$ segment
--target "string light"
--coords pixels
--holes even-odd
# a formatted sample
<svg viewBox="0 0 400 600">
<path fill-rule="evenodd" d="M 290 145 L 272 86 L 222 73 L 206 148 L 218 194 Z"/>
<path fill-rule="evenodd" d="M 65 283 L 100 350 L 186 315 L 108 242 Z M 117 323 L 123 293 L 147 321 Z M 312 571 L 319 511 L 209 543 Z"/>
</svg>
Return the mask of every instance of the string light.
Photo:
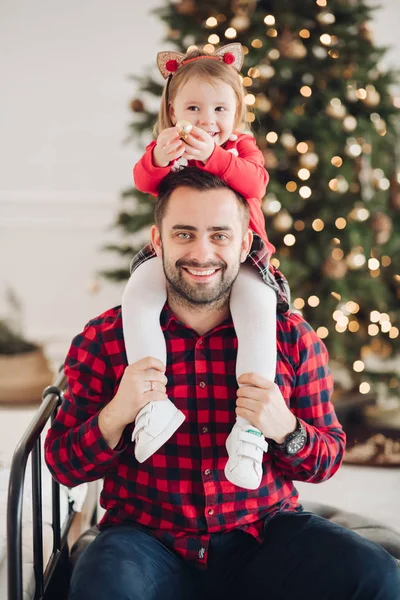
<svg viewBox="0 0 400 600">
<path fill-rule="evenodd" d="M 279 59 L 280 55 L 280 54 L 279 50 L 275 49 L 271 49 L 268 53 L 268 55 L 271 60 L 275 60 Z"/>
<path fill-rule="evenodd" d="M 284 244 L 288 246 L 292 246 L 296 243 L 296 239 L 294 235 L 292 234 L 288 234 L 284 236 L 283 240 Z"/>
<path fill-rule="evenodd" d="M 375 270 L 379 269 L 380 265 L 379 261 L 375 258 L 370 258 L 368 261 L 368 268 L 371 270 Z"/>
<path fill-rule="evenodd" d="M 310 307 L 316 307 L 320 304 L 320 300 L 317 296 L 313 295 L 309 297 L 307 301 Z"/>
<path fill-rule="evenodd" d="M 305 301 L 301 298 L 296 298 L 293 303 L 296 309 L 301 310 L 305 305 Z"/>
<path fill-rule="evenodd" d="M 366 89 L 362 88 L 358 88 L 356 92 L 357 98 L 363 100 L 366 98 L 367 98 L 367 93 Z"/>
<path fill-rule="evenodd" d="M 344 256 L 344 253 L 342 249 L 338 248 L 337 248 L 333 250 L 331 254 L 333 259 L 336 260 L 342 260 Z"/>
<path fill-rule="evenodd" d="M 356 314 L 360 309 L 360 307 L 356 302 L 352 301 L 348 301 L 345 306 L 346 306 L 346 310 L 351 314 Z"/>
<path fill-rule="evenodd" d="M 297 186 L 296 182 L 292 181 L 289 181 L 286 185 L 286 187 L 287 191 L 292 192 L 296 191 L 297 187 Z"/>
<path fill-rule="evenodd" d="M 323 230 L 325 226 L 323 220 L 318 218 L 319 219 L 315 219 L 312 223 L 312 227 L 315 231 L 319 232 Z"/>
<path fill-rule="evenodd" d="M 361 372 L 364 370 L 365 366 L 364 362 L 360 360 L 358 360 L 353 363 L 353 370 L 357 372 Z"/>
<path fill-rule="evenodd" d="M 312 89 L 308 86 L 303 86 L 300 88 L 300 92 L 302 96 L 306 97 L 310 97 L 312 94 Z"/>
<path fill-rule="evenodd" d="M 370 324 L 368 327 L 368 333 L 370 336 L 374 336 L 378 334 L 379 332 L 379 327 L 375 324 Z"/>
<path fill-rule="evenodd" d="M 383 267 L 388 267 L 391 263 L 391 259 L 390 257 L 385 255 L 381 257 L 381 263 Z"/>
<path fill-rule="evenodd" d="M 326 7 L 327 5 L 327 0 L 316 0 L 316 4 L 321 7 Z"/>
<path fill-rule="evenodd" d="M 389 338 L 394 339 L 398 337 L 399 335 L 399 329 L 396 327 L 392 327 L 389 332 Z"/>
<path fill-rule="evenodd" d="M 255 48 L 261 48 L 263 46 L 263 42 L 259 39 L 255 39 L 251 42 L 251 46 Z M 276 36 L 272 36 L 270 37 L 274 37 Z M 277 36 L 277 31 L 276 34 Z M 275 29 L 274 31 L 276 31 Z"/>
<path fill-rule="evenodd" d="M 274 28 L 269 28 L 266 32 L 267 36 L 272 38 L 277 37 L 278 33 L 276 29 Z"/>
<path fill-rule="evenodd" d="M 336 292 L 331 292 L 332 298 L 333 296 L 336 300 L 340 301 L 341 299 L 341 295 Z"/>
<path fill-rule="evenodd" d="M 224 35 L 229 39 L 234 39 L 237 35 L 237 31 L 233 28 L 231 27 L 226 30 Z"/>
<path fill-rule="evenodd" d="M 311 188 L 307 186 L 301 186 L 299 190 L 299 193 L 302 198 L 305 199 L 309 198 L 311 196 L 312 192 Z"/>
<path fill-rule="evenodd" d="M 343 162 L 342 158 L 339 156 L 334 156 L 331 160 L 331 164 L 336 167 L 338 168 L 342 166 Z"/>
<path fill-rule="evenodd" d="M 279 269 L 280 265 L 280 261 L 276 258 L 275 257 L 270 260 L 271 264 L 276 268 Z"/>
<path fill-rule="evenodd" d="M 218 24 L 218 22 L 216 18 L 214 17 L 209 17 L 206 21 L 206 26 L 210 28 L 212 27 L 216 27 Z"/>
<path fill-rule="evenodd" d="M 320 40 L 322 44 L 327 46 L 332 44 L 332 39 L 330 35 L 326 33 L 320 36 Z"/>
<path fill-rule="evenodd" d="M 371 387 L 369 383 L 367 382 L 362 382 L 359 387 L 359 390 L 361 394 L 366 394 L 370 392 Z"/>
<path fill-rule="evenodd" d="M 269 26 L 271 26 L 275 24 L 275 17 L 272 15 L 266 15 L 264 19 L 264 23 Z"/>
<path fill-rule="evenodd" d="M 250 77 L 257 78 L 260 76 L 260 69 L 257 67 L 252 67 L 248 70 L 248 74 Z"/>
<path fill-rule="evenodd" d="M 375 310 L 370 313 L 370 320 L 372 323 L 376 323 L 379 322 L 380 318 L 381 315 L 379 311 L 378 311 Z"/>
<path fill-rule="evenodd" d="M 347 225 L 346 219 L 342 217 L 340 217 L 335 220 L 335 226 L 339 229 L 341 230 L 345 228 Z"/>
<path fill-rule="evenodd" d="M 355 117 L 351 115 L 347 115 L 344 119 L 343 122 L 343 126 L 346 131 L 353 131 L 357 126 L 357 121 Z"/>
<path fill-rule="evenodd" d="M 220 41 L 220 39 L 218 35 L 216 34 L 211 34 L 208 38 L 208 42 L 211 44 L 218 44 Z"/>
<path fill-rule="evenodd" d="M 306 29 L 302 29 L 301 31 L 300 29 L 299 36 L 302 37 L 303 39 L 307 39 L 310 38 L 310 31 Z"/>
<path fill-rule="evenodd" d="M 242 82 L 245 87 L 250 87 L 252 85 L 253 81 L 250 77 L 244 77 Z"/>
<path fill-rule="evenodd" d="M 391 329 L 391 325 L 390 321 L 383 321 L 381 324 L 381 331 L 384 333 L 389 333 Z"/>
<path fill-rule="evenodd" d="M 214 45 L 210 44 L 206 44 L 203 48 L 203 52 L 204 51 L 211 54 L 214 53 L 215 49 Z"/>
<path fill-rule="evenodd" d="M 278 138 L 278 134 L 275 132 L 270 132 L 266 135 L 266 139 L 268 142 L 273 144 L 277 142 Z"/>
<path fill-rule="evenodd" d="M 252 94 L 246 94 L 244 98 L 245 104 L 248 105 L 254 105 L 256 100 L 255 96 Z"/>
<path fill-rule="evenodd" d="M 329 334 L 329 330 L 325 327 L 318 327 L 316 331 L 317 334 L 320 339 L 325 339 Z"/>
<path fill-rule="evenodd" d="M 298 177 L 304 181 L 305 181 L 309 178 L 311 174 L 309 170 L 305 168 L 301 168 L 298 173 Z"/>
<path fill-rule="evenodd" d="M 302 142 L 298 143 L 296 148 L 297 150 L 300 154 L 304 154 L 308 151 L 309 147 L 307 143 L 305 142 Z"/>
<path fill-rule="evenodd" d="M 351 321 L 350 322 L 348 328 L 350 332 L 354 333 L 358 331 L 360 328 L 360 326 L 358 322 L 359 321 L 353 320 Z"/>
</svg>

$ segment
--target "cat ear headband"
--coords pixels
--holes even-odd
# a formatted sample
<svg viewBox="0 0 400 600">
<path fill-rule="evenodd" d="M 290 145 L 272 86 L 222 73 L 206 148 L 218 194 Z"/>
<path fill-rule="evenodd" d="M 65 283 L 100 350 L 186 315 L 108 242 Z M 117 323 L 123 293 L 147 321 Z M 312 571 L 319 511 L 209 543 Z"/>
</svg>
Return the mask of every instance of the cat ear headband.
<svg viewBox="0 0 400 600">
<path fill-rule="evenodd" d="M 157 65 L 161 73 L 165 79 L 174 74 L 181 66 L 197 60 L 205 59 L 218 60 L 234 67 L 239 73 L 242 67 L 244 58 L 243 48 L 241 44 L 236 42 L 223 46 L 213 54 L 208 54 L 204 56 L 200 56 L 187 59 L 185 54 L 172 51 L 165 51 L 157 53 Z"/>
</svg>

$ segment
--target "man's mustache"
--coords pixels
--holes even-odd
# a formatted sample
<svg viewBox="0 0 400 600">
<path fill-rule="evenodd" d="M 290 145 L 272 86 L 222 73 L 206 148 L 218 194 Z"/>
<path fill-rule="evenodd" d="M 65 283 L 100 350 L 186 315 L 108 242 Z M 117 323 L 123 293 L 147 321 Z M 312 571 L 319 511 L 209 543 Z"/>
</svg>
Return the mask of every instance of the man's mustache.
<svg viewBox="0 0 400 600">
<path fill-rule="evenodd" d="M 222 261 L 216 261 L 204 263 L 201 263 L 195 260 L 188 260 L 181 259 L 176 262 L 176 267 L 182 267 L 198 269 L 211 269 L 215 268 L 222 269 L 226 269 L 226 263 Z"/>
</svg>

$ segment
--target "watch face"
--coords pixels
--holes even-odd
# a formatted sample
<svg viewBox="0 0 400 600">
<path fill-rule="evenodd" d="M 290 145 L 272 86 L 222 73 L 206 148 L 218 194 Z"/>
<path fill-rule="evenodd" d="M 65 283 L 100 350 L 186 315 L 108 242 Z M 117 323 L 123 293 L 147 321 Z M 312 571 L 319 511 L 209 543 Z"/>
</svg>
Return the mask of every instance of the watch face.
<svg viewBox="0 0 400 600">
<path fill-rule="evenodd" d="M 306 441 L 306 437 L 302 435 L 298 435 L 288 442 L 286 450 L 288 454 L 295 454 L 299 452 L 305 445 Z"/>
</svg>

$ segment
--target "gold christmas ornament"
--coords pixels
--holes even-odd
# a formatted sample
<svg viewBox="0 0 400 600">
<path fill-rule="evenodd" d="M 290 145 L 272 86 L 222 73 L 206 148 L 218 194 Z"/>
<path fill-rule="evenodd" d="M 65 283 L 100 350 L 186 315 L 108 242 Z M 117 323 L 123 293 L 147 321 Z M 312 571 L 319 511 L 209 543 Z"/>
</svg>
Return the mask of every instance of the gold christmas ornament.
<svg viewBox="0 0 400 600">
<path fill-rule="evenodd" d="M 144 110 L 144 104 L 141 99 L 137 98 L 136 98 L 132 100 L 130 104 L 130 107 L 133 112 L 143 112 Z"/>
<path fill-rule="evenodd" d="M 179 133 L 181 138 L 186 141 L 191 131 L 193 126 L 192 125 L 189 121 L 183 120 L 179 120 L 176 124 Z"/>
</svg>

